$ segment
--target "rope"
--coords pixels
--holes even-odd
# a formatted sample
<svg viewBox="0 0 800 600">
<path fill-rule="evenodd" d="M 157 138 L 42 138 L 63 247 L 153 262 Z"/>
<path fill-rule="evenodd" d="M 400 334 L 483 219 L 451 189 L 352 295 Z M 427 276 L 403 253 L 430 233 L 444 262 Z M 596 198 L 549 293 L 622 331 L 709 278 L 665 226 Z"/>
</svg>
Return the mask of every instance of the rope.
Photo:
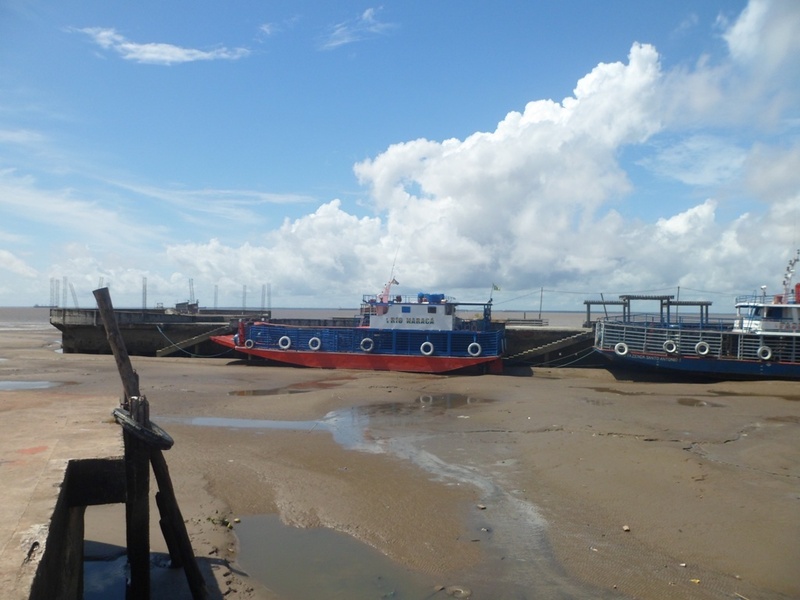
<svg viewBox="0 0 800 600">
<path fill-rule="evenodd" d="M 594 352 L 594 348 L 590 346 L 590 348 L 579 351 L 564 357 L 559 357 L 552 360 L 536 364 L 537 367 L 546 367 L 551 365 L 555 365 L 555 368 L 567 367 L 580 361 L 587 357 Z M 503 358 L 505 360 L 510 360 L 528 353 L 526 352 L 522 352 L 510 357 Z M 572 357 L 578 357 L 570 362 L 563 364 L 554 364 Z"/>
<path fill-rule="evenodd" d="M 579 356 L 576 359 L 568 363 L 555 365 L 554 368 L 558 368 L 567 367 L 578 362 L 582 360 L 594 352 L 594 348 L 590 348 L 583 351 L 577 352 L 573 354 L 563 358 L 570 358 L 570 356 Z M 558 361 L 556 360 L 538 364 L 539 367 L 548 366 Z M 585 353 L 580 356 L 581 352 Z"/>
<path fill-rule="evenodd" d="M 169 342 L 170 346 L 174 347 L 181 352 L 191 357 L 200 358 L 212 358 L 221 357 L 234 351 L 231 347 L 222 352 L 218 354 L 204 355 L 192 353 L 187 351 L 180 347 L 169 338 L 164 332 L 157 324 L 157 328 L 160 334 Z"/>
</svg>

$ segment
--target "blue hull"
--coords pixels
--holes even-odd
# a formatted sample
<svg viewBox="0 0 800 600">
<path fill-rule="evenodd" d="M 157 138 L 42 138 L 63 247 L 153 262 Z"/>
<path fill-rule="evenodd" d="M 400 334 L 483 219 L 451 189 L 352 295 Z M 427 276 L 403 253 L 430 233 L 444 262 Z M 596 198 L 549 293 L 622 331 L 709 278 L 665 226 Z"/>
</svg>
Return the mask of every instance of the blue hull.
<svg viewBox="0 0 800 600">
<path fill-rule="evenodd" d="M 433 355 L 452 357 L 473 357 L 469 350 L 471 345 L 477 343 L 480 347 L 480 356 L 499 356 L 503 354 L 504 331 L 496 330 L 483 332 L 466 330 L 446 331 L 402 330 L 383 330 L 355 327 L 309 327 L 285 326 L 270 324 L 255 324 L 248 329 L 248 337 L 256 348 L 275 349 L 314 350 L 312 339 L 319 340 L 319 347 L 315 349 L 321 352 L 364 353 L 363 345 L 365 339 L 371 340 L 369 353 L 373 355 L 389 354 L 394 355 L 420 355 L 423 344 L 430 343 Z M 289 348 L 281 348 L 281 338 L 289 338 Z"/>
<path fill-rule="evenodd" d="M 595 349 L 612 364 L 621 367 L 641 370 L 672 373 L 695 377 L 703 377 L 723 379 L 751 379 L 755 380 L 766 379 L 800 380 L 800 365 L 796 364 L 766 361 L 685 356 L 667 356 L 660 354 L 639 353 L 632 351 L 623 356 L 617 355 L 614 350 Z"/>
</svg>

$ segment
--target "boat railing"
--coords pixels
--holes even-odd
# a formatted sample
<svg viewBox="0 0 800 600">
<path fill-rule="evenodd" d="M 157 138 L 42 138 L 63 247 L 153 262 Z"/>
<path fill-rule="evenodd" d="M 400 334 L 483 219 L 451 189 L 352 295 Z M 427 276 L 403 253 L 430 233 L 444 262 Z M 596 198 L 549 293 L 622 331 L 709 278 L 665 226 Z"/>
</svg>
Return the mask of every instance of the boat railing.
<svg viewBox="0 0 800 600">
<path fill-rule="evenodd" d="M 735 298 L 735 303 L 749 305 L 755 304 L 760 305 L 771 305 L 794 304 L 800 303 L 800 298 L 796 292 L 795 293 L 789 292 L 788 294 L 768 295 L 761 294 L 757 295 L 752 294 L 748 295 L 740 295 Z"/>
<path fill-rule="evenodd" d="M 637 322 L 601 319 L 597 323 L 595 334 L 595 346 L 600 349 L 625 354 L 629 352 L 662 357 L 666 359 L 690 356 L 701 358 L 734 358 L 740 360 L 763 360 L 767 353 L 771 359 L 786 362 L 798 362 L 800 358 L 800 336 L 763 333 L 737 335 L 728 328 L 713 329 L 708 327 L 665 327 L 656 321 L 641 321 Z"/>
<path fill-rule="evenodd" d="M 364 294 L 362 298 L 362 304 L 366 306 L 371 305 L 399 303 L 418 304 L 436 304 L 455 303 L 455 298 L 441 294 L 427 294 L 421 293 L 413 295 L 390 295 L 386 301 L 382 301 L 380 294 Z"/>
<path fill-rule="evenodd" d="M 702 318 L 695 316 L 677 316 L 673 315 L 668 319 L 657 314 L 643 313 L 628 315 L 614 315 L 600 319 L 602 321 L 654 327 L 661 327 L 671 329 L 698 329 L 723 330 L 729 330 L 733 327 L 734 320 L 734 316 L 724 317 Z"/>
</svg>

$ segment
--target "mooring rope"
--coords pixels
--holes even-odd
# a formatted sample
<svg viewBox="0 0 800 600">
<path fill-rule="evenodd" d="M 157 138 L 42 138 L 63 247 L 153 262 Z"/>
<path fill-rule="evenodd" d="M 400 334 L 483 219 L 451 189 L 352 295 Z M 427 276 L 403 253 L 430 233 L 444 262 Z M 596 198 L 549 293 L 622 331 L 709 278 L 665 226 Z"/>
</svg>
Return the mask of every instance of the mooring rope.
<svg viewBox="0 0 800 600">
<path fill-rule="evenodd" d="M 212 358 L 221 357 L 234 351 L 231 347 L 218 354 L 203 355 L 190 352 L 180 347 L 167 336 L 158 324 L 157 328 L 159 332 L 169 343 L 171 347 L 174 347 L 178 350 L 191 357 L 200 358 Z"/>
</svg>

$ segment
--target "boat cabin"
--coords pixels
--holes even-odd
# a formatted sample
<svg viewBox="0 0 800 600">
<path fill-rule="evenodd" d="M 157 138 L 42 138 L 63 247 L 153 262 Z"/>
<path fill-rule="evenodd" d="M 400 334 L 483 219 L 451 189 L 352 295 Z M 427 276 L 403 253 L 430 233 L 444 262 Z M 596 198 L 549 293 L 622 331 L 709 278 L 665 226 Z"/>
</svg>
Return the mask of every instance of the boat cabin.
<svg viewBox="0 0 800 600">
<path fill-rule="evenodd" d="M 361 312 L 361 326 L 376 329 L 395 329 L 447 331 L 456 329 L 456 304 L 454 299 L 438 293 L 434 294 L 419 293 L 416 297 L 396 296 L 390 300 L 371 295 L 364 296 Z"/>
<path fill-rule="evenodd" d="M 800 332 L 800 289 L 800 284 L 797 284 L 794 293 L 779 295 L 772 298 L 772 303 L 768 302 L 766 296 L 743 296 L 736 299 L 736 318 L 734 322 L 733 332 L 755 333 L 770 332 L 775 333 Z"/>
</svg>

